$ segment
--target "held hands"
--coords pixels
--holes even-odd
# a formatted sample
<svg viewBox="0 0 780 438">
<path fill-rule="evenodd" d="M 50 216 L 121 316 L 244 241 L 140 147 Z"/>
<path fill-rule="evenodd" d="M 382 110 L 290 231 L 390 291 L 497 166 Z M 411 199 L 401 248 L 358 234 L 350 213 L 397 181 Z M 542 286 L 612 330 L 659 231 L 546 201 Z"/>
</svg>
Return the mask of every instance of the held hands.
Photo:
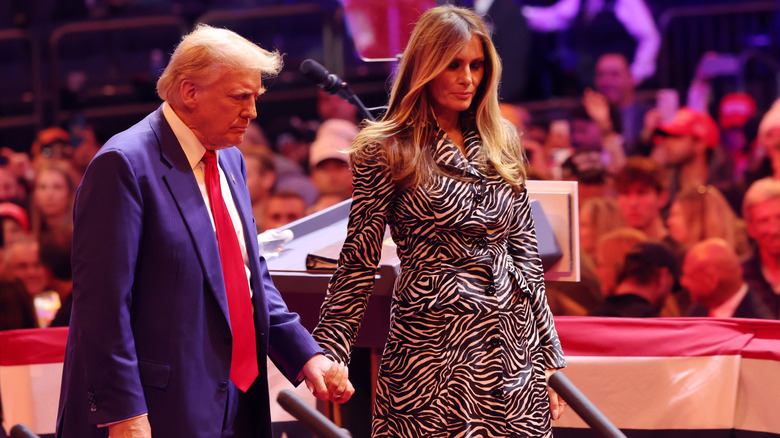
<svg viewBox="0 0 780 438">
<path fill-rule="evenodd" d="M 548 391 L 550 404 L 551 418 L 555 420 L 559 419 L 563 413 L 567 405 L 565 401 L 559 396 L 555 390 L 548 386 Z M 549 377 L 557 370 L 553 369 L 549 369 L 545 371 L 545 377 L 546 381 L 549 381 Z"/>
<path fill-rule="evenodd" d="M 354 388 L 348 378 L 348 370 L 346 365 L 332 361 L 320 353 L 311 358 L 304 366 L 303 372 L 307 386 L 314 396 L 321 400 L 328 400 L 337 403 L 343 403 L 349 400 L 354 393 Z"/>
</svg>

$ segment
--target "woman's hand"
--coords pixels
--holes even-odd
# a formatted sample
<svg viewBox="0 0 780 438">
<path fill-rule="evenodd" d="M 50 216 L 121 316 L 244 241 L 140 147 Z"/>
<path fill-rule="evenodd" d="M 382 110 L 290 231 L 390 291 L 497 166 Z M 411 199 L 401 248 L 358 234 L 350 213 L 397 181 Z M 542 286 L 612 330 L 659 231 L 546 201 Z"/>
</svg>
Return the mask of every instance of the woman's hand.
<svg viewBox="0 0 780 438">
<path fill-rule="evenodd" d="M 548 390 L 550 406 L 551 416 L 552 420 L 558 420 L 563 413 L 567 405 L 567 403 L 559 396 L 555 390 L 551 388 L 548 383 Z M 553 369 L 549 369 L 545 371 L 545 377 L 547 382 L 549 383 L 549 379 L 552 374 L 558 370 Z"/>
</svg>

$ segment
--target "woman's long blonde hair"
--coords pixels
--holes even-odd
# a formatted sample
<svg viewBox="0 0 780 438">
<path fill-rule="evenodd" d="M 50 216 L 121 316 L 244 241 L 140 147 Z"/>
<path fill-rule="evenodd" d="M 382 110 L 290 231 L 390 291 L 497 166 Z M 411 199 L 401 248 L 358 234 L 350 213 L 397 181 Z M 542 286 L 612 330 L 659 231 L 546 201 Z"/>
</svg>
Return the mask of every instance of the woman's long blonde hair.
<svg viewBox="0 0 780 438">
<path fill-rule="evenodd" d="M 515 127 L 501 117 L 498 102 L 497 88 L 501 74 L 501 63 L 483 20 L 470 10 L 449 5 L 431 8 L 423 14 L 414 29 L 398 66 L 389 99 L 388 110 L 379 122 L 368 122 L 353 144 L 351 159 L 360 163 L 362 150 L 369 145 L 379 143 L 383 145 L 388 157 L 396 185 L 402 188 L 416 187 L 425 183 L 437 172 L 431 149 L 436 139 L 438 128 L 426 86 L 447 67 L 474 35 L 481 40 L 485 57 L 485 73 L 470 107 L 461 114 L 461 123 L 475 127 L 482 138 L 482 169 L 486 170 L 492 167 L 518 192 L 522 189 L 526 175 L 526 162 Z"/>
<path fill-rule="evenodd" d="M 688 238 L 686 242 L 679 242 L 687 248 L 694 244 L 710 238 L 720 238 L 724 240 L 741 256 L 745 256 L 750 251 L 744 222 L 737 216 L 722 193 L 715 187 L 709 185 L 685 189 L 677 194 L 673 202 L 679 206 L 688 229 Z"/>
</svg>

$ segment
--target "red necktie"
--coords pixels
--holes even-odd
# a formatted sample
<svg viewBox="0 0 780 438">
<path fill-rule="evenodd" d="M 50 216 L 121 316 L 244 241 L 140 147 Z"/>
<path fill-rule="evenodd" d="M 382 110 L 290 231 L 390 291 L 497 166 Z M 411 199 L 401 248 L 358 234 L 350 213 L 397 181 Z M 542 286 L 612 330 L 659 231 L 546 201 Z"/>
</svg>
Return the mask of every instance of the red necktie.
<svg viewBox="0 0 780 438">
<path fill-rule="evenodd" d="M 233 337 L 232 356 L 230 378 L 239 389 L 246 392 L 258 375 L 255 332 L 249 287 L 238 239 L 221 192 L 219 171 L 215 151 L 207 151 L 202 160 L 205 164 L 205 181 L 214 221 L 226 291 Z"/>
</svg>

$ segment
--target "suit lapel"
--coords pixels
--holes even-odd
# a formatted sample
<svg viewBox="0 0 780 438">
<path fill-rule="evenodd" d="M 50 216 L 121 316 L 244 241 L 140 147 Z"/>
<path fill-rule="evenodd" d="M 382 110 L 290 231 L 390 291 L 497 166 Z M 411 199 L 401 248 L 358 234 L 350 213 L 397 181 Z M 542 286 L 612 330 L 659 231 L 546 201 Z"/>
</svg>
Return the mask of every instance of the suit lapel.
<svg viewBox="0 0 780 438">
<path fill-rule="evenodd" d="M 163 178 L 182 217 L 194 246 L 205 277 L 224 316 L 229 322 L 229 314 L 226 294 L 221 266 L 219 262 L 219 251 L 213 228 L 201 193 L 189 163 L 179 143 L 170 127 L 166 121 L 160 107 L 150 122 L 151 126 L 157 137 L 161 147 L 161 156 L 171 167 L 163 174 Z"/>
</svg>

